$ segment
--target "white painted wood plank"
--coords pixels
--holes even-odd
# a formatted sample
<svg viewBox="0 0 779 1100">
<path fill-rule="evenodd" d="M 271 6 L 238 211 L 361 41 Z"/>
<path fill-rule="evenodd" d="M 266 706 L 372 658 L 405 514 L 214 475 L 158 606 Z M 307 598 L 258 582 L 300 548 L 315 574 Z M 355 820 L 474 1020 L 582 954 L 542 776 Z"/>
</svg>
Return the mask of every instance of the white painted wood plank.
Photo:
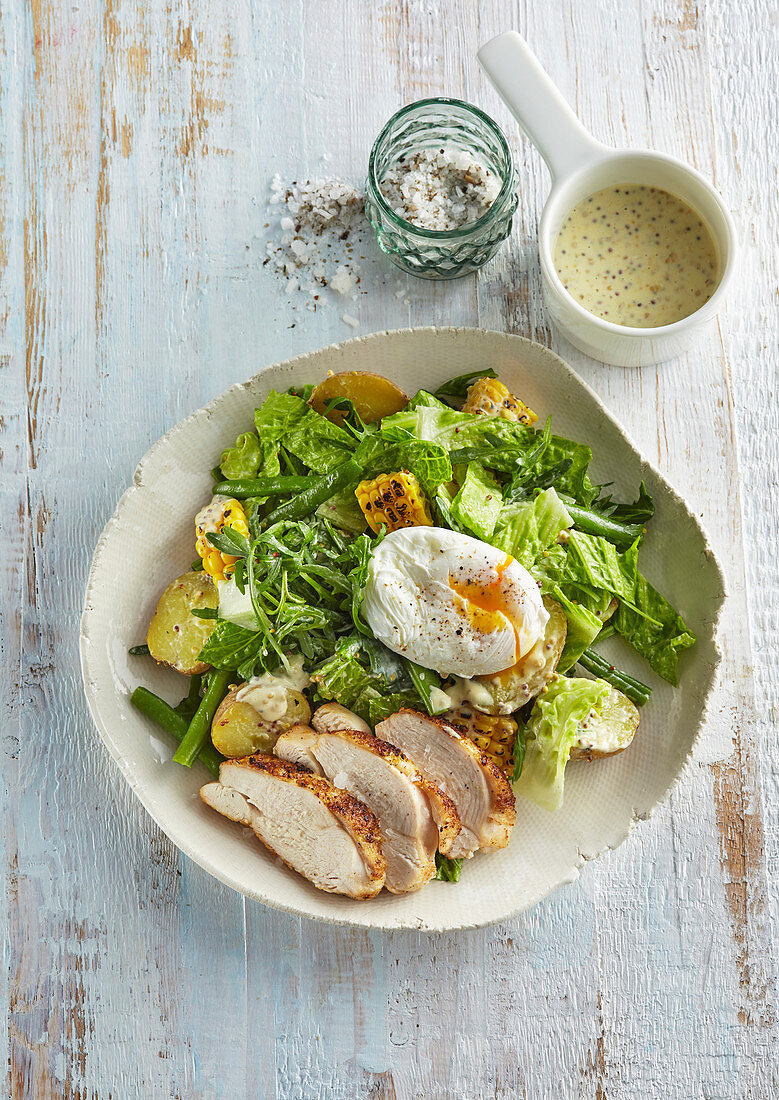
<svg viewBox="0 0 779 1100">
<path fill-rule="evenodd" d="M 558 345 L 705 516 L 729 565 L 735 597 L 726 632 L 725 690 L 703 754 L 665 810 L 571 886 L 511 925 L 455 937 L 383 936 L 316 926 L 244 903 L 176 854 L 136 806 L 104 757 L 80 702 L 72 634 L 93 539 L 143 449 L 183 414 L 265 362 L 351 335 L 336 307 L 310 314 L 263 267 L 265 189 L 275 170 L 286 178 L 330 172 L 359 182 L 377 128 L 398 105 L 420 95 L 447 93 L 472 98 L 509 123 L 472 61 L 477 44 L 512 22 L 524 31 L 585 122 L 607 141 L 655 144 L 689 158 L 718 179 L 755 241 L 776 239 L 775 183 L 762 123 L 777 68 L 766 64 L 772 24 L 765 0 L 680 7 L 662 2 L 525 5 L 447 0 L 228 5 L 198 0 L 170 9 L 131 5 L 14 8 L 30 108 L 24 161 L 6 145 L 9 88 L 2 99 L 4 169 L 27 206 L 28 389 L 20 360 L 5 392 L 4 455 L 25 444 L 19 408 L 32 409 L 29 473 L 20 464 L 2 497 L 13 518 L 17 498 L 30 514 L 3 597 L 22 669 L 20 756 L 6 753 L 6 867 L 11 876 L 7 954 L 12 999 L 11 1089 L 103 1096 L 120 1081 L 129 1095 L 396 1096 L 645 1096 L 665 1094 L 670 1080 L 680 1095 L 767 1096 L 777 1055 L 766 867 L 776 890 L 778 788 L 771 754 L 759 753 L 752 724 L 736 454 L 731 423 L 736 409 L 742 460 L 761 703 L 776 706 L 770 675 L 777 597 L 772 561 L 761 552 L 775 528 L 775 342 L 773 254 L 750 245 L 748 270 L 722 326 L 683 361 L 641 374 L 605 369 Z M 533 235 L 546 187 L 545 171 L 527 143 L 511 135 L 523 183 L 512 247 L 485 274 L 446 286 L 410 282 L 382 263 L 366 262 L 368 294 L 354 307 L 362 331 L 411 323 L 477 323 L 550 340 L 540 299 Z M 20 227 L 15 223 L 4 295 L 12 310 L 23 292 Z M 745 719 L 728 763 L 708 765 L 729 751 L 734 713 Z M 21 320 L 11 314 L 4 338 L 21 351 Z M 28 596 L 24 636 L 16 619 L 20 590 Z M 685 433 L 691 405 L 701 429 Z"/>
</svg>

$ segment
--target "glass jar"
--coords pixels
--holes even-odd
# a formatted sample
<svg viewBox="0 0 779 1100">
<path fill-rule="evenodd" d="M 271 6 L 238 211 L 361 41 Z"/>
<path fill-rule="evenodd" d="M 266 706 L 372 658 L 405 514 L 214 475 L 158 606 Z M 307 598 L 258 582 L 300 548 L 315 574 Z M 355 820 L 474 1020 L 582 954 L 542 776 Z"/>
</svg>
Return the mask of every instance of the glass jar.
<svg viewBox="0 0 779 1100">
<path fill-rule="evenodd" d="M 389 119 L 375 142 L 370 155 L 366 193 L 366 214 L 375 230 L 380 247 L 399 268 L 415 276 L 430 279 L 454 279 L 478 269 L 491 259 L 510 232 L 517 201 L 513 160 L 505 137 L 496 123 L 477 107 L 457 99 L 438 97 L 418 101 L 404 107 Z M 501 184 L 499 192 L 487 211 L 475 221 L 452 230 L 431 230 L 414 225 L 394 211 L 382 193 L 381 184 L 389 169 L 403 157 L 423 149 L 436 148 L 466 152 L 493 172 Z"/>
</svg>

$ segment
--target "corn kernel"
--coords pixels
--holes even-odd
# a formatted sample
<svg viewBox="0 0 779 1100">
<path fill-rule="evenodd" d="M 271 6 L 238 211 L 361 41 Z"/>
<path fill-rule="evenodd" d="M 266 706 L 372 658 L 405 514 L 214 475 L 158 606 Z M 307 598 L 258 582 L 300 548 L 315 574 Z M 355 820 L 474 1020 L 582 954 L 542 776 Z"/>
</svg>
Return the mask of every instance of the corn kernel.
<svg viewBox="0 0 779 1100">
<path fill-rule="evenodd" d="M 468 704 L 463 704 L 458 708 L 447 713 L 446 718 L 462 733 L 469 738 L 504 772 L 511 778 L 514 768 L 513 750 L 517 732 L 517 722 L 511 717 L 484 714 Z"/>
<path fill-rule="evenodd" d="M 211 533 L 219 533 L 227 527 L 248 538 L 249 531 L 243 506 L 236 499 L 228 498 L 223 500 L 216 498 L 211 504 L 202 509 L 196 518 L 196 550 L 203 562 L 203 569 L 216 582 L 222 580 L 234 570 L 237 557 L 221 552 L 211 545 L 207 537 Z"/>
<path fill-rule="evenodd" d="M 466 402 L 463 409 L 464 412 L 494 416 L 528 425 L 535 423 L 538 418 L 536 414 L 510 392 L 504 384 L 495 378 L 483 377 L 469 387 Z"/>
<path fill-rule="evenodd" d="M 376 479 L 360 482 L 355 491 L 356 497 L 370 527 L 375 533 L 379 533 L 381 526 L 385 526 L 388 533 L 405 527 L 420 526 L 432 526 L 433 522 L 428 502 L 415 476 L 407 471 L 401 471 L 380 475 Z"/>
</svg>

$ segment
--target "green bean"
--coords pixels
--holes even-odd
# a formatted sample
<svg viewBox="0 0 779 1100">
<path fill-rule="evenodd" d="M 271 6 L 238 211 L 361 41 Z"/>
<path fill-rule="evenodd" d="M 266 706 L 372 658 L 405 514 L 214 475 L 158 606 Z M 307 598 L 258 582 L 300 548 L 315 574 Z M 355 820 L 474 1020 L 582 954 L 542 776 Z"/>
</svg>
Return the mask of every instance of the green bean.
<svg viewBox="0 0 779 1100">
<path fill-rule="evenodd" d="M 312 478 L 306 475 L 280 475 L 253 479 L 224 480 L 217 483 L 212 491 L 216 494 L 226 495 L 239 499 L 251 497 L 265 497 L 284 494 L 304 490 L 311 484 Z"/>
<path fill-rule="evenodd" d="M 429 714 L 434 715 L 444 713 L 448 708 L 448 698 L 445 706 L 434 707 L 432 700 L 432 693 L 434 688 L 440 688 L 441 680 L 437 673 L 414 663 L 409 660 L 408 665 L 410 675 L 415 688 Z"/>
<path fill-rule="evenodd" d="M 219 705 L 226 695 L 231 678 L 235 676 L 234 672 L 216 669 L 211 675 L 210 682 L 197 710 L 190 723 L 174 756 L 177 763 L 190 767 L 206 742 L 214 715 Z"/>
<path fill-rule="evenodd" d="M 264 518 L 262 527 L 267 528 L 282 520 L 289 521 L 301 519 L 312 512 L 322 503 L 352 483 L 358 481 L 364 469 L 358 462 L 350 458 L 329 473 L 307 479 L 307 487 L 300 492 L 289 501 L 284 503 Z"/>
<path fill-rule="evenodd" d="M 636 706 L 643 706 L 648 702 L 651 695 L 651 688 L 616 668 L 593 649 L 586 649 L 578 659 L 578 663 L 587 671 L 609 683 L 628 697 Z"/>
<path fill-rule="evenodd" d="M 180 742 L 187 732 L 188 722 L 162 699 L 144 687 L 137 687 L 131 696 L 131 703 L 142 713 L 156 722 Z M 201 748 L 198 757 L 208 770 L 218 777 L 222 757 L 211 744 L 205 743 Z"/>
<path fill-rule="evenodd" d="M 643 524 L 625 524 L 616 522 L 607 517 L 593 511 L 574 504 L 570 504 L 566 501 L 565 506 L 574 522 L 576 528 L 588 534 L 602 537 L 613 543 L 620 550 L 627 550 L 644 531 Z"/>
<path fill-rule="evenodd" d="M 128 651 L 129 654 L 134 656 L 143 655 L 149 655 L 150 651 L 148 645 L 144 643 L 142 644 L 131 647 Z"/>
</svg>

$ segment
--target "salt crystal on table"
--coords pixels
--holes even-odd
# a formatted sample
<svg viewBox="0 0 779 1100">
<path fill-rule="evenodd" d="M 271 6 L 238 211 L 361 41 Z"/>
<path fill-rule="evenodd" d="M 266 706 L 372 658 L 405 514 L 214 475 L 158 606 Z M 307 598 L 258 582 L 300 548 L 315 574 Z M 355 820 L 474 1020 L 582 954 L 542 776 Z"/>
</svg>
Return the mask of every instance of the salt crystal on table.
<svg viewBox="0 0 779 1100">
<path fill-rule="evenodd" d="M 359 323 L 358 319 L 348 314 L 344 314 L 342 317 L 342 321 L 351 327 L 358 327 Z"/>
</svg>

